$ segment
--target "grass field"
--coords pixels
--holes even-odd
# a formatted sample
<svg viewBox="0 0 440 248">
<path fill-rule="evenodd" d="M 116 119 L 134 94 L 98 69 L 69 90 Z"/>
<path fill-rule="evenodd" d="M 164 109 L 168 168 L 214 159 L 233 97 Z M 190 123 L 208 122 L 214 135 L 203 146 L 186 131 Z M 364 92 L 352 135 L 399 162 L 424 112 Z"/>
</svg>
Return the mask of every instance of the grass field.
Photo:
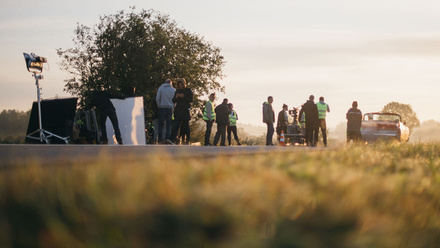
<svg viewBox="0 0 440 248">
<path fill-rule="evenodd" d="M 440 144 L 378 144 L 366 146 L 352 146 L 329 150 L 311 151 L 295 151 L 270 155 L 221 157 L 205 159 L 172 159 L 164 153 L 138 160 L 127 156 L 110 160 L 103 156 L 94 162 L 83 162 L 80 157 L 74 164 L 41 165 L 35 160 L 14 169 L 7 169 L 0 172 L 0 247 L 364 247 L 440 247 Z"/>
</svg>

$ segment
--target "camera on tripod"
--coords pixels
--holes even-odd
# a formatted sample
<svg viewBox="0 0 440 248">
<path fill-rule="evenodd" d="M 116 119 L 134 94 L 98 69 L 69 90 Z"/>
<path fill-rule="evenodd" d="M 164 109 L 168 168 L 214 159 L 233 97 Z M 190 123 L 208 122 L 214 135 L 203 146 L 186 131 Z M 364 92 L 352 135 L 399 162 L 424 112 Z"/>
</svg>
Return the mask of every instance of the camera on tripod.
<svg viewBox="0 0 440 248">
<path fill-rule="evenodd" d="M 23 53 L 25 59 L 27 70 L 32 73 L 41 73 L 43 70 L 43 63 L 47 63 L 47 58 L 35 55 L 34 53 L 29 54 L 25 53 Z"/>
<path fill-rule="evenodd" d="M 294 122 L 294 123 L 298 123 L 298 108 L 294 108 L 291 110 L 289 110 L 289 115 L 293 116 Z"/>
</svg>

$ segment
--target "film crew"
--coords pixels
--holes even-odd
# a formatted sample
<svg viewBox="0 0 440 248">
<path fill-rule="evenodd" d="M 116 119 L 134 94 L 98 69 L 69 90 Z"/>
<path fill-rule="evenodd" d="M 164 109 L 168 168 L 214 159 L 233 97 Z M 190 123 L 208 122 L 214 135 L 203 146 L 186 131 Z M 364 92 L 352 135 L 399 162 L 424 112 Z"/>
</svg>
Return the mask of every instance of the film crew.
<svg viewBox="0 0 440 248">
<path fill-rule="evenodd" d="M 190 131 L 189 122 L 191 117 L 190 114 L 191 104 L 193 101 L 193 93 L 191 89 L 187 88 L 186 81 L 183 77 L 177 80 L 177 89 L 172 100 L 175 104 L 174 111 L 174 118 L 172 130 L 171 135 L 171 141 L 175 143 L 178 132 L 180 128 L 180 136 L 183 138 L 182 143 L 189 144 L 190 140 Z"/>
<path fill-rule="evenodd" d="M 324 97 L 321 96 L 318 103 L 316 103 L 318 109 L 319 121 L 318 132 L 319 134 L 319 129 L 321 129 L 323 140 L 324 146 L 327 146 L 327 142 L 326 123 L 326 113 L 331 111 L 328 104 L 324 102 Z"/>
<path fill-rule="evenodd" d="M 299 114 L 299 116 L 302 116 L 304 112 L 305 124 L 305 137 L 307 145 L 308 146 L 316 146 L 316 144 L 318 137 L 318 127 L 319 117 L 317 105 L 314 102 L 314 96 L 310 95 L 308 100 L 303 105 Z"/>
<path fill-rule="evenodd" d="M 164 83 L 160 86 L 157 92 L 156 101 L 159 108 L 159 126 L 158 130 L 159 134 L 159 143 L 166 144 L 174 144 L 170 139 L 171 133 L 172 117 L 174 104 L 172 100 L 174 96 L 176 89 L 172 86 L 172 82 L 170 79 L 166 79 Z M 165 123 L 165 138 L 162 132 Z"/>
<path fill-rule="evenodd" d="M 362 114 L 362 113 L 360 109 L 358 109 L 358 104 L 355 100 L 352 104 L 352 108 L 349 109 L 346 115 L 347 123 L 347 145 L 352 139 L 354 143 L 360 141 L 361 137 Z"/>
<path fill-rule="evenodd" d="M 222 103 L 215 108 L 216 119 L 217 127 L 217 131 L 214 138 L 213 146 L 217 146 L 217 144 L 220 138 L 220 146 L 225 146 L 226 130 L 227 127 L 229 123 L 229 115 L 228 100 L 229 99 L 225 98 Z"/>
<path fill-rule="evenodd" d="M 273 101 L 273 96 L 268 96 L 267 101 L 263 103 L 263 123 L 266 123 L 267 127 L 266 144 L 268 146 L 274 146 L 273 142 L 272 142 L 274 130 L 275 115 L 274 112 L 272 105 Z"/>
<path fill-rule="evenodd" d="M 234 109 L 233 108 L 233 104 L 229 102 L 228 107 L 230 112 L 229 117 L 229 124 L 227 127 L 227 133 L 228 145 L 231 146 L 232 144 L 232 142 L 231 131 L 234 136 L 235 142 L 236 140 L 237 145 L 241 146 L 241 144 L 238 137 L 237 130 L 237 125 L 238 115 Z"/>
<path fill-rule="evenodd" d="M 285 135 L 287 133 L 288 117 L 288 106 L 285 104 L 284 103 L 282 109 L 278 114 L 277 124 L 276 131 L 279 138 L 281 134 L 281 132 L 282 130 Z"/>
<path fill-rule="evenodd" d="M 113 94 L 108 93 L 107 91 L 96 90 L 92 92 L 90 105 L 86 109 L 88 110 L 96 106 L 97 110 L 100 112 L 100 124 L 102 136 L 102 144 L 108 144 L 108 141 L 106 129 L 106 125 L 105 125 L 107 117 L 109 118 L 113 126 L 114 131 L 116 139 L 119 145 L 123 144 L 117 116 L 116 114 L 116 110 L 114 106 L 110 100 L 112 98 L 125 99 L 125 97 Z"/>
<path fill-rule="evenodd" d="M 206 123 L 205 141 L 204 144 L 206 146 L 211 146 L 210 140 L 211 132 L 213 124 L 216 119 L 216 115 L 214 107 L 215 93 L 211 93 L 213 94 L 210 94 L 209 99 L 206 103 L 204 109 L 203 115 L 203 119 Z"/>
</svg>

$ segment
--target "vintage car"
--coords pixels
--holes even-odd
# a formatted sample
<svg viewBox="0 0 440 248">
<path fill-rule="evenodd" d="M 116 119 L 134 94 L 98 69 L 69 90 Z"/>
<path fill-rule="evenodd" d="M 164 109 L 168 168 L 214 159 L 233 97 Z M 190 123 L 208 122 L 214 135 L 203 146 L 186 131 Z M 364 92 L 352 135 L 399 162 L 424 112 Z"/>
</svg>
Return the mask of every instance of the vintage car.
<svg viewBox="0 0 440 248">
<path fill-rule="evenodd" d="M 378 139 L 395 140 L 402 142 L 407 142 L 409 139 L 409 129 L 406 125 L 406 123 L 403 123 L 400 115 L 393 113 L 384 113 L 377 112 L 373 113 L 365 113 L 362 122 L 362 127 L 361 132 L 362 136 L 362 140 L 366 141 L 366 142 L 378 140 Z"/>
</svg>

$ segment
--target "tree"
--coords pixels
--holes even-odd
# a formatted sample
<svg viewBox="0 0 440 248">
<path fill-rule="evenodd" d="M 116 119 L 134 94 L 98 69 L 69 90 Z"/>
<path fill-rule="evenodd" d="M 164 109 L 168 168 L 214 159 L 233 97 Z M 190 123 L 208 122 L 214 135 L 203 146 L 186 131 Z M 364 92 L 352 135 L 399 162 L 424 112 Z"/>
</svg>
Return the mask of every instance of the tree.
<svg viewBox="0 0 440 248">
<path fill-rule="evenodd" d="M 402 116 L 402 121 L 406 122 L 406 124 L 410 130 L 410 132 L 415 128 L 420 126 L 420 122 L 418 118 L 416 113 L 413 110 L 410 104 L 404 104 L 397 102 L 391 102 L 389 103 L 383 107 L 382 112 L 385 113 L 396 113 Z"/>
<path fill-rule="evenodd" d="M 121 11 L 116 14 L 100 17 L 100 23 L 93 28 L 78 24 L 74 32 L 74 48 L 64 49 L 57 49 L 57 53 L 62 59 L 61 68 L 69 73 L 70 78 L 65 80 L 66 84 L 64 90 L 80 98 L 80 103 L 82 107 L 89 99 L 91 90 L 100 89 L 130 96 L 135 88 L 136 95 L 145 97 L 147 107 L 150 103 L 157 89 L 167 78 L 174 80 L 178 78 L 185 78 L 194 93 L 194 109 L 199 109 L 202 105 L 200 97 L 214 91 L 224 91 L 218 80 L 223 78 L 222 68 L 224 64 L 224 58 L 220 54 L 220 49 L 205 41 L 204 38 L 178 27 L 175 21 L 170 20 L 169 16 L 158 13 L 153 10 L 142 10 L 136 14 L 134 6 L 129 13 Z"/>
<path fill-rule="evenodd" d="M 26 134 L 27 126 L 28 125 L 31 111 L 30 110 L 25 112 L 16 110 L 3 110 L 0 114 L 0 143 L 20 143 L 24 142 L 24 138 Z"/>
</svg>

